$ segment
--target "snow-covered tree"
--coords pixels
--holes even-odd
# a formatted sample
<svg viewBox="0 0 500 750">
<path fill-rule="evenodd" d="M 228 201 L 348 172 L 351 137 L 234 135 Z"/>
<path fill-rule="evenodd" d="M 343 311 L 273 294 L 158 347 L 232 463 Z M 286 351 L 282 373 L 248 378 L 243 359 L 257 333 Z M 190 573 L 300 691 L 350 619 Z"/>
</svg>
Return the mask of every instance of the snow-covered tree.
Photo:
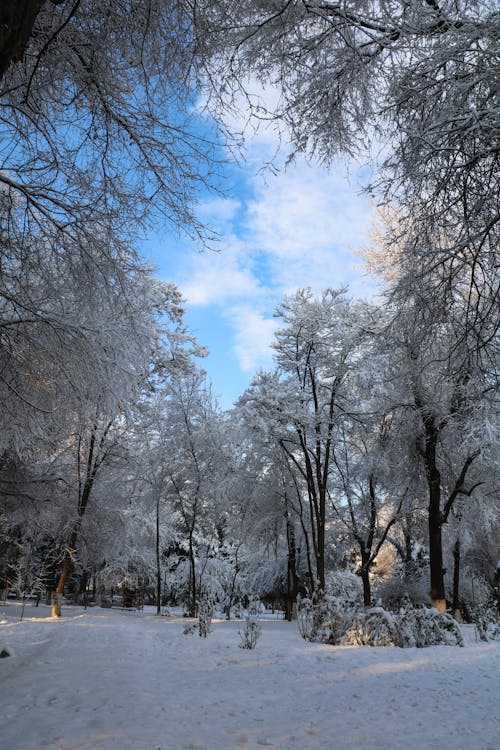
<svg viewBox="0 0 500 750">
<path fill-rule="evenodd" d="M 215 111 L 250 107 L 258 122 L 266 118 L 281 129 L 284 143 L 291 143 L 292 154 L 304 153 L 328 164 L 336 154 L 365 157 L 371 146 L 378 171 L 369 190 L 385 201 L 395 201 L 406 218 L 404 229 L 408 249 L 422 237 L 434 239 L 425 249 L 429 270 L 447 262 L 447 279 L 451 280 L 460 268 L 469 271 L 472 290 L 490 279 L 498 240 L 499 148 L 500 119 L 495 102 L 499 65 L 497 46 L 500 18 L 495 0 L 350 0 L 340 3 L 330 0 L 279 0 L 269 3 L 258 0 L 209 0 L 195 3 L 199 52 L 205 64 L 207 82 Z"/>
<path fill-rule="evenodd" d="M 45 233 L 41 218 L 48 220 L 52 236 L 95 237 L 104 229 L 112 236 L 131 239 L 154 207 L 175 223 L 196 234 L 202 230 L 193 213 L 193 201 L 197 188 L 211 182 L 214 152 L 207 129 L 204 133 L 192 106 L 195 94 L 192 61 L 193 35 L 190 30 L 189 4 L 181 1 L 140 0 L 136 2 L 100 0 L 25 1 L 3 8 L 0 38 L 0 88 L 2 141 L 11 145 L 2 152 L 0 183 L 9 205 L 5 206 L 7 218 L 12 206 L 20 206 L 29 221 Z"/>
<path fill-rule="evenodd" d="M 313 590 L 325 591 L 325 538 L 330 479 L 336 431 L 345 411 L 349 408 L 347 382 L 354 365 L 370 319 L 368 308 L 353 303 L 341 292 L 328 290 L 316 298 L 310 290 L 300 290 L 286 300 L 277 310 L 277 316 L 283 326 L 276 332 L 275 349 L 276 373 L 259 375 L 242 399 L 253 412 L 254 422 L 260 419 L 269 439 L 278 446 L 293 478 L 297 498 L 306 497 L 313 566 L 311 585 Z"/>
<path fill-rule="evenodd" d="M 203 587 L 203 577 L 213 549 L 217 542 L 217 531 L 220 514 L 220 500 L 218 484 L 225 472 L 217 408 L 203 371 L 194 367 L 186 373 L 172 377 L 168 391 L 168 433 L 163 459 L 169 498 L 174 512 L 182 543 L 186 545 L 185 566 L 189 613 L 195 617 L 200 591 Z"/>
</svg>

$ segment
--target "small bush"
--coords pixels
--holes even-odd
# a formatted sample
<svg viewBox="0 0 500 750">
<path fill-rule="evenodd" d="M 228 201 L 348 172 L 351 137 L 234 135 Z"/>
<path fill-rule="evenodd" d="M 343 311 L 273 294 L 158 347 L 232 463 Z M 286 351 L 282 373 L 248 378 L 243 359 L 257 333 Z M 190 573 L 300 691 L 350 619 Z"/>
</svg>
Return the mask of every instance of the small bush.
<svg viewBox="0 0 500 750">
<path fill-rule="evenodd" d="M 410 577 L 395 575 L 382 583 L 377 587 L 375 593 L 377 598 L 381 599 L 383 607 L 396 611 L 408 601 L 417 606 L 430 606 L 431 602 L 429 591 L 429 579 L 427 570 L 417 569 L 414 575 Z"/>
<path fill-rule="evenodd" d="M 416 647 L 424 647 L 434 645 L 448 645 L 452 646 L 456 645 L 463 646 L 463 639 L 459 626 L 452 616 L 432 608 L 413 609 L 408 607 L 403 610 L 400 616 L 404 618 L 408 618 L 412 625 L 412 631 L 414 635 Z"/>
<path fill-rule="evenodd" d="M 247 615 L 245 618 L 245 622 L 243 630 L 238 630 L 241 641 L 239 645 L 240 648 L 249 649 L 254 649 L 262 632 L 262 625 L 257 619 L 257 615 Z"/>
<path fill-rule="evenodd" d="M 326 579 L 326 591 L 327 595 L 348 602 L 355 603 L 362 607 L 363 602 L 363 589 L 362 582 L 359 576 L 347 570 L 336 570 L 327 574 Z"/>
<path fill-rule="evenodd" d="M 496 605 L 490 601 L 488 604 L 477 605 L 468 611 L 475 626 L 476 638 L 483 641 L 500 640 L 500 625 L 497 621 Z"/>
</svg>

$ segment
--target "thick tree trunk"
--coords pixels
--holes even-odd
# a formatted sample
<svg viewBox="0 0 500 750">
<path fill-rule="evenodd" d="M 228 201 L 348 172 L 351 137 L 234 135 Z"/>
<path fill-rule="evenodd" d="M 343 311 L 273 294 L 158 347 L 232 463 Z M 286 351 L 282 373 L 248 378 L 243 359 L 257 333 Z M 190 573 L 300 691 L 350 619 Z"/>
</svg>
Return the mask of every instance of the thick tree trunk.
<svg viewBox="0 0 500 750">
<path fill-rule="evenodd" d="M 437 448 L 438 432 L 432 415 L 428 415 L 424 418 L 425 434 L 425 457 L 426 475 L 429 495 L 428 518 L 429 542 L 430 584 L 430 592 L 432 604 L 435 608 L 441 611 L 446 611 L 446 601 L 444 581 L 442 538 L 441 487 L 441 478 L 437 463 Z"/>
<path fill-rule="evenodd" d="M 430 482 L 429 487 L 429 514 L 428 518 L 429 538 L 430 587 L 430 591 L 432 604 L 435 608 L 441 611 L 446 611 L 446 602 L 444 580 L 442 540 L 441 515 L 439 497 L 440 494 L 434 483 Z"/>
<path fill-rule="evenodd" d="M 62 600 L 64 588 L 70 569 L 71 559 L 69 550 L 66 548 L 64 555 L 62 567 L 53 598 L 52 607 L 52 616 L 60 617 L 62 608 Z"/>
<path fill-rule="evenodd" d="M 370 608 L 372 604 L 371 588 L 371 584 L 369 574 L 369 570 L 368 559 L 362 560 L 362 566 L 359 572 L 362 581 L 363 589 L 363 603 L 365 608 Z"/>
<path fill-rule="evenodd" d="M 20 61 L 32 32 L 37 15 L 44 4 L 45 0 L 4 0 L 0 5 L 0 78 L 4 74 L 12 62 Z"/>
</svg>

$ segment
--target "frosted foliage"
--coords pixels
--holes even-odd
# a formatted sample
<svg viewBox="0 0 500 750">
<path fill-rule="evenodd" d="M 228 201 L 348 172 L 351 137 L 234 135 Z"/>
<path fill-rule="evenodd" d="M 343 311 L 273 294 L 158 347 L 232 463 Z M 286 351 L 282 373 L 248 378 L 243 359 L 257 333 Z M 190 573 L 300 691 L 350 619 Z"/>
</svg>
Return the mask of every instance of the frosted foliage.
<svg viewBox="0 0 500 750">
<path fill-rule="evenodd" d="M 498 616 L 497 607 L 493 604 L 489 602 L 482 605 L 477 605 L 471 608 L 470 614 L 474 623 L 476 635 L 477 639 L 484 641 L 495 640 L 500 640 L 500 623 Z"/>
<path fill-rule="evenodd" d="M 405 599 L 409 599 L 413 604 L 424 605 L 430 605 L 428 566 L 424 568 L 417 569 L 411 577 L 406 577 L 395 575 L 377 587 L 376 592 L 376 596 L 380 598 L 383 604 L 391 608 L 395 608 L 403 603 Z"/>
<path fill-rule="evenodd" d="M 327 573 L 326 578 L 326 591 L 329 596 L 340 598 L 345 600 L 362 604 L 363 598 L 363 592 L 362 583 L 360 577 L 349 571 L 341 570 Z"/>
<path fill-rule="evenodd" d="M 425 647 L 435 645 L 463 645 L 463 640 L 457 623 L 451 616 L 433 609 L 424 608 L 418 609 L 408 606 L 397 613 L 389 612 L 381 608 L 374 608 L 364 613 L 356 613 L 351 626 L 347 631 L 342 640 L 343 645 L 395 646 L 403 648 L 410 647 Z"/>
<path fill-rule="evenodd" d="M 430 608 L 414 608 L 409 603 L 397 613 L 386 611 L 381 606 L 364 611 L 358 610 L 344 601 L 331 597 L 327 597 L 317 604 L 313 604 L 310 600 L 303 600 L 298 607 L 298 619 L 299 631 L 305 640 L 334 645 L 355 645 L 407 647 L 423 647 L 435 645 L 463 645 L 462 635 L 456 621 L 449 615 Z"/>
<path fill-rule="evenodd" d="M 240 648 L 251 650 L 254 649 L 262 632 L 262 625 L 258 620 L 256 614 L 250 614 L 245 617 L 243 629 L 239 629 L 240 641 Z"/>
<path fill-rule="evenodd" d="M 342 644 L 349 645 L 390 646 L 397 646 L 401 647 L 407 645 L 405 637 L 400 628 L 398 620 L 394 613 L 388 612 L 380 608 L 375 608 L 365 613 L 360 612 L 355 615 L 351 624 L 342 638 Z"/>
<path fill-rule="evenodd" d="M 2 78 L 0 127 L 4 141 L 16 145 L 6 150 L 0 181 L 11 196 L 25 204 L 28 215 L 49 217 L 54 233 L 70 233 L 76 225 L 93 235 L 99 226 L 118 234 L 132 236 L 154 206 L 177 224 L 193 228 L 192 198 L 197 186 L 207 184 L 213 163 L 209 138 L 193 123 L 192 36 L 189 32 L 189 8 L 177 0 L 140 0 L 136 2 L 81 0 L 76 3 L 58 2 L 32 3 L 41 7 L 20 60 L 7 67 Z"/>
<path fill-rule="evenodd" d="M 498 108 L 494 107 L 498 65 L 497 47 L 500 19 L 495 1 L 445 0 L 440 1 L 398 0 L 389 3 L 367 0 L 309 2 L 280 0 L 272 3 L 245 0 L 236 4 L 229 0 L 198 0 L 197 11 L 204 36 L 200 45 L 206 57 L 215 108 L 250 107 L 257 123 L 266 118 L 281 130 L 283 143 L 292 143 L 292 154 L 305 153 L 330 164 L 336 154 L 365 155 L 371 143 L 384 144 L 383 163 L 380 188 L 387 195 L 405 199 L 419 230 L 430 224 L 448 230 L 450 240 L 443 249 L 460 263 L 456 245 L 464 247 L 464 267 L 481 246 L 478 279 L 492 258 L 497 229 L 498 153 L 495 147 L 499 129 Z M 265 89 L 275 86 L 274 96 L 255 95 L 255 77 Z"/>
<path fill-rule="evenodd" d="M 339 643 L 353 618 L 355 610 L 351 604 L 341 598 L 326 596 L 317 603 L 308 598 L 299 599 L 297 605 L 297 618 L 299 631 L 302 637 L 306 640 L 334 645 Z"/>
</svg>

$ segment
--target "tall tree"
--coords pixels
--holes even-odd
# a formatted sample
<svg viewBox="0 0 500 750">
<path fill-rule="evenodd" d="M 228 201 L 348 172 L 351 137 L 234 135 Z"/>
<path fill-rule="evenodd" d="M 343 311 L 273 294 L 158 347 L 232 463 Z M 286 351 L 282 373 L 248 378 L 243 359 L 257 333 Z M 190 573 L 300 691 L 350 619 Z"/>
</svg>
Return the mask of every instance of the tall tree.
<svg viewBox="0 0 500 750">
<path fill-rule="evenodd" d="M 336 154 L 366 157 L 367 146 L 374 145 L 376 175 L 369 189 L 381 202 L 394 201 L 407 220 L 398 227 L 407 241 L 405 250 L 418 253 L 422 270 L 431 273 L 440 267 L 443 296 L 447 286 L 461 270 L 467 271 L 471 295 L 486 284 L 494 294 L 498 311 L 498 281 L 494 274 L 499 222 L 499 156 L 500 116 L 495 103 L 498 89 L 500 18 L 495 0 L 396 0 L 388 4 L 377 0 L 347 0 L 341 3 L 331 0 L 278 0 L 269 4 L 258 1 L 207 0 L 195 3 L 200 57 L 205 63 L 214 109 L 218 112 L 250 106 L 259 122 L 266 117 L 281 129 L 284 143 L 292 142 L 292 154 L 304 153 L 328 164 Z M 265 90 L 255 93 L 255 78 Z M 267 98 L 268 87 L 276 89 Z"/>
<path fill-rule="evenodd" d="M 275 349 L 276 371 L 275 376 L 261 375 L 243 398 L 259 411 L 260 417 L 268 426 L 270 436 L 281 449 L 300 489 L 304 488 L 308 500 L 314 570 L 312 587 L 319 592 L 325 592 L 325 539 L 329 486 L 336 430 L 348 403 L 347 382 L 365 332 L 365 325 L 369 317 L 367 309 L 350 302 L 342 292 L 328 290 L 317 298 L 308 290 L 299 290 L 296 294 L 286 299 L 277 310 L 277 317 L 284 326 L 276 331 Z"/>
</svg>

